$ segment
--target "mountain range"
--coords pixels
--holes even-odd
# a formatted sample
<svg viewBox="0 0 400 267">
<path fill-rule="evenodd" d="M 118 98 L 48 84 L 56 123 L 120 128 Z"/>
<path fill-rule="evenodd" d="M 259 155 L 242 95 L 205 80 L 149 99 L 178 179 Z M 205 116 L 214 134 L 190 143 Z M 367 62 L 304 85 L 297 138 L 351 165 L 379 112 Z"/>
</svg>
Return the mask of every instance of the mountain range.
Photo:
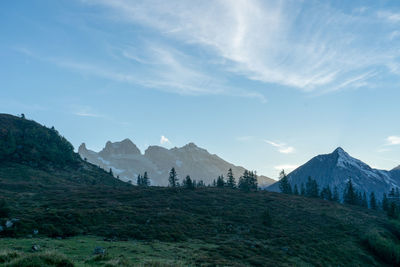
<svg viewBox="0 0 400 267">
<path fill-rule="evenodd" d="M 297 185 L 299 189 L 302 184 L 306 184 L 308 176 L 316 180 L 320 188 L 328 186 L 332 189 L 336 186 L 341 194 L 342 194 L 349 179 L 351 179 L 356 190 L 369 194 L 374 191 L 378 198 L 381 198 L 383 194 L 388 192 L 391 188 L 400 187 L 400 166 L 390 171 L 376 169 L 372 168 L 363 162 L 351 156 L 345 151 L 339 147 L 330 154 L 318 155 L 303 165 L 288 174 L 288 178 L 292 186 Z M 279 191 L 279 181 L 266 188 L 270 191 Z"/>
<path fill-rule="evenodd" d="M 87 149 L 85 143 L 80 145 L 78 152 L 82 158 L 93 164 L 97 165 L 106 170 L 112 169 L 114 174 L 124 181 L 136 182 L 137 175 L 147 172 L 151 180 L 151 184 L 161 186 L 167 185 L 169 172 L 173 166 L 176 170 L 180 181 L 188 175 L 193 179 L 198 181 L 203 180 L 204 183 L 209 184 L 220 175 L 226 176 L 227 171 L 231 168 L 236 180 L 243 174 L 245 168 L 240 166 L 236 166 L 226 161 L 214 154 L 210 154 L 207 150 L 190 143 L 182 147 L 169 149 L 158 146 L 149 146 L 143 154 L 133 142 L 129 139 L 125 139 L 119 142 L 112 142 L 108 141 L 105 146 L 101 151 L 97 152 Z M 260 175 L 258 178 L 259 185 L 264 187 L 272 184 L 276 181 L 265 176 Z"/>
</svg>

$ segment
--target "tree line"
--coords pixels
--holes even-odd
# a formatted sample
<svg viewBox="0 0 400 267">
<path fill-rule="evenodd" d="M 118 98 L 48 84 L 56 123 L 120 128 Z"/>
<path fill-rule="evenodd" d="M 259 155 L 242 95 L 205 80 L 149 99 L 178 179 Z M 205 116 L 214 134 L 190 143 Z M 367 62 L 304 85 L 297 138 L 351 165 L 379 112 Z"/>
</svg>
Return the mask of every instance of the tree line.
<svg viewBox="0 0 400 267">
<path fill-rule="evenodd" d="M 287 194 L 300 195 L 313 198 L 319 198 L 340 203 L 360 206 L 376 210 L 377 209 L 381 209 L 387 213 L 391 217 L 399 217 L 400 213 L 400 193 L 399 188 L 392 188 L 389 194 L 384 193 L 381 202 L 378 202 L 376 197 L 375 192 L 371 192 L 368 198 L 366 192 L 362 192 L 355 189 L 351 178 L 347 182 L 341 198 L 339 194 L 338 187 L 334 186 L 332 191 L 331 186 L 327 186 L 320 188 L 316 180 L 309 177 L 308 178 L 306 183 L 301 183 L 299 190 L 297 183 L 292 187 L 288 178 L 284 171 L 280 172 L 279 188 L 282 193 Z"/>
<path fill-rule="evenodd" d="M 238 189 L 244 191 L 257 191 L 258 187 L 257 175 L 255 171 L 251 171 L 245 170 L 243 174 L 239 178 L 237 182 L 234 176 L 231 167 L 227 173 L 226 178 L 222 175 L 218 176 L 211 184 L 206 185 L 203 180 L 197 181 L 193 179 L 188 175 L 181 181 L 179 181 L 178 175 L 174 167 L 169 171 L 168 182 L 168 186 L 172 188 L 183 188 L 192 189 L 204 187 L 210 187 L 225 188 Z M 137 177 L 137 186 L 150 186 L 150 179 L 146 171 L 143 175 L 139 174 Z"/>
</svg>

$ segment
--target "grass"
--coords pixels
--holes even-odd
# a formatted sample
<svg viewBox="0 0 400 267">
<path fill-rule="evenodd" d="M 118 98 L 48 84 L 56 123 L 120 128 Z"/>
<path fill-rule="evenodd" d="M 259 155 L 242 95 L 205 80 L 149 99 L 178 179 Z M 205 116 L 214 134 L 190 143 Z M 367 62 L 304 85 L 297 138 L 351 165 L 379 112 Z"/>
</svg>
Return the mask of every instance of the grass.
<svg viewBox="0 0 400 267">
<path fill-rule="evenodd" d="M 8 247 L 9 249 L 0 253 L 0 264 L 16 262 L 21 262 L 25 259 L 42 258 L 46 255 L 52 255 L 56 259 L 67 259 L 76 266 L 182 266 L 195 265 L 196 259 L 191 256 L 195 253 L 198 257 L 206 257 L 206 251 L 216 249 L 216 245 L 211 245 L 199 240 L 192 240 L 189 242 L 153 242 L 133 240 L 129 241 L 117 241 L 115 242 L 105 241 L 101 238 L 92 236 L 78 236 L 60 240 L 49 238 L 4 238 L 0 239 L 0 247 Z M 100 246 L 106 249 L 106 255 L 93 255 L 94 248 Z M 42 253 L 32 252 L 31 246 L 34 244 L 40 245 Z M 59 254 L 54 254 L 55 250 Z"/>
<path fill-rule="evenodd" d="M 21 219 L 13 228 L 0 233 L 5 239 L 0 238 L 0 249 L 8 249 L 11 243 L 13 249 L 27 254 L 35 240 L 26 237 L 32 235 L 34 230 L 39 230 L 40 240 L 47 241 L 39 244 L 44 251 L 50 250 L 63 254 L 75 264 L 123 265 L 125 261 L 135 264 L 171 264 L 218 266 L 339 266 L 379 266 L 390 265 L 370 246 L 365 245 L 365 235 L 374 229 L 388 233 L 397 241 L 396 229 L 382 213 L 358 207 L 346 206 L 327 201 L 267 192 L 254 192 L 246 193 L 235 190 L 212 188 L 203 188 L 194 190 L 174 189 L 156 187 L 140 188 L 122 183 L 101 183 L 101 179 L 107 179 L 106 174 L 89 165 L 80 169 L 64 169 L 44 170 L 15 163 L 0 162 L 0 198 L 5 201 L 9 210 L 8 218 Z M 103 259 L 90 258 L 96 244 L 106 247 L 109 252 Z M 99 183 L 87 182 L 99 177 Z M 101 241 L 104 238 L 117 242 Z M 131 244 L 141 244 L 136 247 Z"/>
</svg>

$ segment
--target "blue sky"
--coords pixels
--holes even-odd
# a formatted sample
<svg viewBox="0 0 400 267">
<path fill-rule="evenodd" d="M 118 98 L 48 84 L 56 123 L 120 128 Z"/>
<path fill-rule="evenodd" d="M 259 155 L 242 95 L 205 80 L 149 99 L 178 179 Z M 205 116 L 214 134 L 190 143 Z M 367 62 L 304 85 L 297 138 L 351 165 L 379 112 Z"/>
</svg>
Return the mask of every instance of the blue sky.
<svg viewBox="0 0 400 267">
<path fill-rule="evenodd" d="M 161 145 L 169 148 L 193 142 L 231 162 L 275 178 L 282 167 L 289 171 L 318 154 L 329 153 L 339 146 L 374 167 L 390 169 L 400 164 L 400 15 L 400 3 L 396 1 L 260 1 L 253 0 L 221 1 L 168 1 L 82 0 L 54 1 L 48 0 L 26 1 L 2 1 L 0 12 L 0 112 L 15 114 L 25 113 L 27 117 L 49 126 L 54 126 L 77 147 L 84 141 L 90 149 L 100 150 L 107 140 L 116 141 L 129 137 L 143 151 L 149 145 Z"/>
</svg>

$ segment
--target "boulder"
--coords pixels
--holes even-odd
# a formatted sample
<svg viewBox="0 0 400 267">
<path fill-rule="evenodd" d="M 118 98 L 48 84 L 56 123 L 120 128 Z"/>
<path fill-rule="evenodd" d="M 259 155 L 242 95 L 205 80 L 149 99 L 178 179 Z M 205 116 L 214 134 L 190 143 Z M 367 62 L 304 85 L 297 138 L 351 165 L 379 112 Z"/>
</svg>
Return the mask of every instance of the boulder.
<svg viewBox="0 0 400 267">
<path fill-rule="evenodd" d="M 96 247 L 93 252 L 94 255 L 104 255 L 106 251 L 107 250 L 102 247 Z"/>
</svg>

